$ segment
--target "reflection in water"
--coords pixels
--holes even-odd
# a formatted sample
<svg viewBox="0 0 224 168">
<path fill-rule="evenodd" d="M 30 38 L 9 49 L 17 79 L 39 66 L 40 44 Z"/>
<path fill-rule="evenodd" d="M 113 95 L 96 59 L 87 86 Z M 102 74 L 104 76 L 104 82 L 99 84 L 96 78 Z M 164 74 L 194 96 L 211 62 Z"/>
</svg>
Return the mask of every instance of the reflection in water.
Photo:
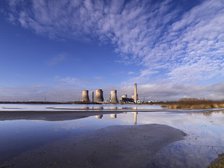
<svg viewBox="0 0 224 168">
<path fill-rule="evenodd" d="M 133 125 L 137 125 L 137 117 L 138 119 L 137 115 L 138 117 L 138 112 L 132 112 L 133 116 Z M 109 114 L 110 118 L 112 119 L 116 119 L 118 116 L 118 114 L 114 113 L 116 114 Z M 98 119 L 102 119 L 103 115 L 101 113 L 100 115 L 96 115 L 94 116 Z M 122 114 L 122 113 L 121 112 L 121 114 Z"/>
<path fill-rule="evenodd" d="M 89 110 L 91 108 L 87 107 L 83 107 L 82 110 Z"/>
<path fill-rule="evenodd" d="M 98 110 L 103 110 L 105 108 L 102 106 L 95 106 L 97 107 L 93 107 L 93 109 Z"/>
<path fill-rule="evenodd" d="M 219 154 L 224 153 L 224 111 L 206 112 L 194 112 L 189 112 L 175 113 L 165 112 L 159 112 L 152 113 L 140 112 L 122 113 L 117 116 L 117 120 L 118 124 L 142 125 L 143 124 L 162 124 L 171 126 L 179 129 L 184 131 L 187 135 L 185 139 L 171 144 L 164 148 L 156 154 L 153 163 L 154 167 L 192 167 L 203 168 L 208 166 L 211 161 L 215 159 Z M 114 116 L 114 114 L 110 114 L 110 118 Z"/>
<path fill-rule="evenodd" d="M 134 125 L 137 125 L 137 118 L 138 112 L 133 112 L 134 116 Z"/>
<path fill-rule="evenodd" d="M 176 142 L 165 147 L 155 155 L 154 167 L 182 167 L 194 167 L 202 168 L 208 166 L 210 162 L 218 156 L 218 154 L 224 153 L 224 111 L 203 113 L 195 112 L 138 112 L 136 109 L 136 112 L 122 112 L 118 113 L 114 111 L 110 113 L 96 112 L 83 112 L 75 113 L 67 112 L 55 113 L 49 112 L 39 113 L 12 112 L 8 113 L 0 112 L 0 130 L 1 134 L 0 139 L 0 159 L 5 159 L 13 154 L 18 153 L 33 147 L 38 144 L 40 144 L 55 140 L 58 137 L 63 137 L 78 133 L 83 133 L 90 131 L 115 125 L 132 125 L 155 124 L 161 124 L 170 126 L 184 131 L 187 135 L 184 140 Z M 95 119 L 102 119 L 103 123 Z M 116 120 L 111 120 L 112 118 Z"/>
<path fill-rule="evenodd" d="M 112 119 L 116 119 L 117 118 L 117 114 L 110 114 L 110 118 Z"/>
<path fill-rule="evenodd" d="M 98 119 L 102 119 L 103 117 L 103 115 L 102 114 L 94 116 Z"/>
<path fill-rule="evenodd" d="M 203 116 L 208 116 L 208 117 L 212 115 L 213 114 L 222 114 L 220 113 L 224 114 L 224 111 L 209 111 L 207 112 L 202 112 L 201 114 L 205 115 Z"/>
</svg>

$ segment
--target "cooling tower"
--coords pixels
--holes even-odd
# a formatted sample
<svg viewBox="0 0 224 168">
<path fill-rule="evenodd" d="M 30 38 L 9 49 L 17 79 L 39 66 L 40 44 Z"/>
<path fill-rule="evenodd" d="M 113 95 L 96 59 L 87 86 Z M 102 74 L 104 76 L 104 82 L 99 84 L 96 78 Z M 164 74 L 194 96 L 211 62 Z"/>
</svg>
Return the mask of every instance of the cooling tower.
<svg viewBox="0 0 224 168">
<path fill-rule="evenodd" d="M 104 100 L 103 96 L 103 92 L 102 89 L 97 89 L 95 92 L 95 97 L 94 101 L 97 102 L 102 103 Z"/>
<path fill-rule="evenodd" d="M 137 87 L 137 83 L 135 83 L 134 86 L 134 93 L 133 98 L 135 103 L 137 103 L 138 99 Z"/>
<path fill-rule="evenodd" d="M 118 103 L 117 92 L 117 90 L 112 90 L 110 93 L 110 102 L 115 104 Z"/>
<path fill-rule="evenodd" d="M 89 95 L 88 90 L 83 90 L 82 93 L 82 102 L 90 103 L 88 102 L 90 102 L 89 97 Z"/>
<path fill-rule="evenodd" d="M 94 102 L 94 91 L 92 91 L 92 102 Z"/>
</svg>

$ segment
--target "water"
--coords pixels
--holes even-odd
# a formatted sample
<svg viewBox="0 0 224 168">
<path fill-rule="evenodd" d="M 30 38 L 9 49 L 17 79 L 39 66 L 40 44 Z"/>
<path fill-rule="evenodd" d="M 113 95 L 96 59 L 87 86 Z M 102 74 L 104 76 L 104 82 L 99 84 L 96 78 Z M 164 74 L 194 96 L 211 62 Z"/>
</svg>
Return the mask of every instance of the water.
<svg viewBox="0 0 224 168">
<path fill-rule="evenodd" d="M 153 109 L 155 110 L 162 109 L 160 106 L 156 105 L 144 105 L 126 104 L 122 105 L 104 104 L 66 104 L 65 105 L 61 104 L 57 105 L 53 104 L 41 104 L 36 105 L 24 104 L 0 104 L 0 111 L 42 111 L 57 111 L 62 109 L 67 111 L 72 110 L 95 110 L 134 110 L 138 109 L 143 110 Z"/>
<path fill-rule="evenodd" d="M 5 105 L 0 105 L 0 111 L 9 111 L 17 109 L 24 109 L 25 113 L 20 110 L 19 114 L 14 112 L 0 112 L 0 162 L 11 159 L 21 153 L 45 144 L 71 136 L 76 135 L 78 136 L 98 129 L 116 125 L 130 125 L 155 124 L 161 124 L 170 126 L 184 131 L 187 135 L 184 140 L 175 142 L 165 147 L 157 153 L 154 159 L 153 167 L 179 167 L 185 165 L 184 167 L 207 167 L 211 161 L 215 159 L 219 154 L 224 153 L 224 111 L 197 112 L 191 111 L 168 112 L 164 109 L 159 112 L 133 112 L 121 111 L 109 112 L 91 111 L 91 110 L 73 113 L 69 112 L 57 112 L 53 113 L 54 110 L 48 108 L 48 107 L 59 108 L 78 109 L 87 107 L 84 105 Z M 161 109 L 159 106 L 135 106 L 129 105 L 127 106 L 117 106 L 117 109 Z M 103 109 L 114 109 L 114 106 L 110 105 L 105 105 Z M 37 114 L 28 110 L 45 111 Z M 98 106 L 87 106 L 91 109 L 100 107 Z"/>
</svg>

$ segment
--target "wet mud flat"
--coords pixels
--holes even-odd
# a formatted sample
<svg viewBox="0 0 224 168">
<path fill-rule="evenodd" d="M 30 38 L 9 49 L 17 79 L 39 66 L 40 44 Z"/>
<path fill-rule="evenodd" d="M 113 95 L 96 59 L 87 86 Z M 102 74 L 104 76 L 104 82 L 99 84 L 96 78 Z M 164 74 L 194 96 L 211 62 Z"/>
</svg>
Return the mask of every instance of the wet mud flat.
<svg viewBox="0 0 224 168">
<path fill-rule="evenodd" d="M 120 168 L 153 167 L 152 162 L 156 153 L 169 144 L 184 139 L 185 133 L 179 130 L 169 126 L 156 124 L 146 124 L 148 125 L 130 126 L 111 126 L 93 131 L 79 136 L 71 136 L 62 140 L 58 140 L 46 145 L 24 152 L 17 156 L 6 161 L 0 165 L 0 168 L 11 167 L 19 168 L 22 167 L 30 167 L 35 168 L 46 167 L 59 168 L 63 167 L 74 168 L 95 168 L 93 167 L 102 168 L 106 167 L 108 168 L 113 167 Z"/>
</svg>

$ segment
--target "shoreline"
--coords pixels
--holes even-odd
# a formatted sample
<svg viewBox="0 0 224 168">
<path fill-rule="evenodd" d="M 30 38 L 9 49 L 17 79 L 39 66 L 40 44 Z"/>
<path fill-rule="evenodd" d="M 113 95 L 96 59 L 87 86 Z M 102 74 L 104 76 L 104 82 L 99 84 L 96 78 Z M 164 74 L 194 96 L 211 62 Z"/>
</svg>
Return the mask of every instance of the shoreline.
<svg viewBox="0 0 224 168">
<path fill-rule="evenodd" d="M 137 106 L 135 107 L 144 106 L 155 106 L 155 105 L 159 106 L 164 109 L 179 110 L 193 110 L 212 109 L 224 109 L 224 102 L 222 101 L 209 101 L 204 100 L 200 101 L 171 101 L 161 102 L 141 103 L 119 103 L 115 104 L 111 103 L 97 103 L 89 102 L 91 103 L 79 102 L 44 102 L 40 101 L 16 102 L 0 102 L 0 105 L 4 105 L 2 104 L 9 105 L 17 105 L 15 104 L 22 105 L 85 105 L 89 106 L 94 105 L 105 106 L 103 105 L 126 106 Z M 69 110 L 69 108 L 59 108 L 49 107 L 49 109 L 53 109 Z M 88 108 L 87 106 L 84 110 L 88 110 Z M 18 108 L 11 108 L 11 110 L 16 109 Z M 84 109 L 76 109 L 78 110 L 82 110 Z M 93 110 L 98 110 L 96 109 L 90 109 Z M 72 107 L 71 110 L 73 110 Z"/>
<path fill-rule="evenodd" d="M 191 110 L 183 110 L 177 109 L 179 110 L 165 109 L 157 109 L 143 110 L 139 109 L 135 110 L 127 110 L 122 109 L 124 110 L 55 110 L 51 111 L 45 110 L 33 110 L 35 111 L 29 110 L 17 110 L 1 111 L 0 109 L 0 121 L 9 120 L 16 120 L 14 119 L 21 120 L 23 119 L 28 120 L 38 120 L 53 121 L 57 121 L 72 120 L 84 118 L 92 116 L 111 114 L 133 113 L 161 113 L 205 113 L 209 115 L 209 114 L 217 112 L 221 112 L 224 113 L 224 109 L 211 109 Z"/>
</svg>

